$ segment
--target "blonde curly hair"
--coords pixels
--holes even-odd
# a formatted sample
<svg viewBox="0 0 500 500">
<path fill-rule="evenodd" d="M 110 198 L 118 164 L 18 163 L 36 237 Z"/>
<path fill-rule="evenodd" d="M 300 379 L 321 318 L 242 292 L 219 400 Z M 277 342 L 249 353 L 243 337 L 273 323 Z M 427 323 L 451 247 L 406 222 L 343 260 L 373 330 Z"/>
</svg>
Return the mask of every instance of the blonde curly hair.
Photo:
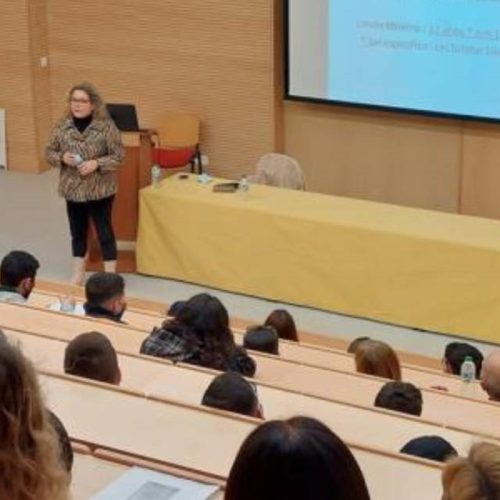
<svg viewBox="0 0 500 500">
<path fill-rule="evenodd" d="M 0 351 L 0 498 L 22 500 L 67 500 L 69 496 L 69 476 L 63 465 L 57 436 L 49 421 L 48 413 L 44 405 L 34 368 L 17 347 L 2 341 Z"/>
<path fill-rule="evenodd" d="M 67 108 L 65 114 L 65 118 L 70 118 L 72 115 L 70 105 L 70 103 L 73 93 L 78 90 L 86 93 L 90 101 L 93 106 L 93 110 L 92 114 L 94 119 L 103 120 L 109 119 L 109 115 L 107 111 L 106 105 L 102 97 L 94 85 L 89 82 L 84 81 L 71 87 L 67 95 Z"/>
</svg>

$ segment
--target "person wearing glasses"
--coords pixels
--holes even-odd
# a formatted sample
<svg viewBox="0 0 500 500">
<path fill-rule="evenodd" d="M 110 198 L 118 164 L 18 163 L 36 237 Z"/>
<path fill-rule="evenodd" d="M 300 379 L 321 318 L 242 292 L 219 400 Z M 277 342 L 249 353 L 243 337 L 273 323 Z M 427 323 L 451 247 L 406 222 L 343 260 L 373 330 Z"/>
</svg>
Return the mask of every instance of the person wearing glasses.
<svg viewBox="0 0 500 500">
<path fill-rule="evenodd" d="M 65 199 L 70 229 L 74 262 L 74 270 L 71 283 L 83 286 L 85 275 L 85 259 L 87 252 L 87 237 L 89 221 L 93 221 L 100 244 L 106 272 L 116 272 L 117 249 L 111 218 L 113 201 L 117 191 L 117 172 L 124 158 L 125 154 L 120 134 L 107 112 L 104 101 L 92 84 L 85 82 L 72 87 L 68 94 L 68 107 L 63 117 L 54 127 L 46 149 L 46 158 L 49 164 L 60 169 L 58 192 Z"/>
</svg>

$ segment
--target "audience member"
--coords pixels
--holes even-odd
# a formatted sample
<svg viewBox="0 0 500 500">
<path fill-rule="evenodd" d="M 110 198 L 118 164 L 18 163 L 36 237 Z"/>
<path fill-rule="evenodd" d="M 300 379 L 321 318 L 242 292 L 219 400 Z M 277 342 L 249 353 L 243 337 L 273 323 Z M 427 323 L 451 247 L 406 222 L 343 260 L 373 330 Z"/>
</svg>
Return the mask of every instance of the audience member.
<svg viewBox="0 0 500 500">
<path fill-rule="evenodd" d="M 270 326 L 256 326 L 248 328 L 244 337 L 243 344 L 246 349 L 253 350 L 275 355 L 279 355 L 279 339 L 276 330 Z"/>
<path fill-rule="evenodd" d="M 39 268 L 39 261 L 32 255 L 23 251 L 12 251 L 4 257 L 0 265 L 0 302 L 21 303 L 25 303 L 32 291 L 35 285 L 36 275 Z"/>
<path fill-rule="evenodd" d="M 443 493 L 442 500 L 498 500 L 500 497 L 500 447 L 490 443 L 483 442 L 474 444 L 471 448 L 467 457 L 463 458 L 458 457 L 449 461 L 443 470 L 442 475 Z"/>
<path fill-rule="evenodd" d="M 356 349 L 355 356 L 355 360 L 356 370 L 361 373 L 390 379 L 398 381 L 401 380 L 401 370 L 399 361 L 397 356 L 393 349 L 386 343 L 374 340 L 367 340 L 360 343 Z"/>
<path fill-rule="evenodd" d="M 457 452 L 453 446 L 446 440 L 438 436 L 425 436 L 413 439 L 403 446 L 399 453 L 401 453 L 440 462 L 445 462 L 450 458 L 456 456 Z"/>
<path fill-rule="evenodd" d="M 189 299 L 174 318 L 165 320 L 160 328 L 155 328 L 144 341 L 141 347 L 141 353 L 199 365 L 222 371 L 235 371 L 246 376 L 253 376 L 256 368 L 255 363 L 247 354 L 243 348 L 236 346 L 233 335 L 229 326 L 229 317 L 227 311 L 223 305 L 216 297 L 206 294 L 199 294 Z"/>
<path fill-rule="evenodd" d="M 85 285 L 85 289 L 86 301 L 84 305 L 85 314 L 92 317 L 106 319 L 116 322 L 123 323 L 122 317 L 126 309 L 125 290 L 125 282 L 122 276 L 115 273 L 99 272 L 92 275 L 87 281 Z"/>
<path fill-rule="evenodd" d="M 60 419 L 52 412 L 48 410 L 48 416 L 50 424 L 55 431 L 58 439 L 60 450 L 60 457 L 67 472 L 71 473 L 72 468 L 74 460 L 74 456 L 72 447 L 70 439 L 66 429 Z"/>
<path fill-rule="evenodd" d="M 381 388 L 376 397 L 374 404 L 377 407 L 391 410 L 416 416 L 420 416 L 422 412 L 422 407 L 423 403 L 421 390 L 410 383 L 406 383 L 399 381 L 393 381 L 387 383 Z"/>
<path fill-rule="evenodd" d="M 347 351 L 348 353 L 355 354 L 356 351 L 359 345 L 363 342 L 369 340 L 371 340 L 370 337 L 364 336 L 356 338 L 352 341 L 348 347 Z"/>
<path fill-rule="evenodd" d="M 483 360 L 483 356 L 479 350 L 475 346 L 461 342 L 452 342 L 447 345 L 445 351 L 442 363 L 444 371 L 447 373 L 455 375 L 460 375 L 461 367 L 466 357 L 470 357 L 476 366 L 476 377 L 479 379 L 482 367 Z"/>
<path fill-rule="evenodd" d="M 101 333 L 97 332 L 87 332 L 79 335 L 68 344 L 65 351 L 64 362 L 64 369 L 65 373 L 90 379 L 117 385 L 121 383 L 121 372 L 119 367 L 117 354 L 113 346 L 107 337 Z"/>
<path fill-rule="evenodd" d="M 232 466 L 227 483 L 225 500 L 285 499 L 290 500 L 369 500 L 369 494 L 361 469 L 347 446 L 328 427 L 316 420 L 304 417 L 295 417 L 284 421 L 277 420 L 266 422 L 252 432 L 243 443 Z"/>
<path fill-rule="evenodd" d="M 34 368 L 17 347 L 4 343 L 0 351 L 0 404 L 2 408 L 0 412 L 0 438 L 1 442 L 0 465 L 0 499 L 68 500 L 69 492 L 69 476 L 62 458 L 63 453 L 58 441 L 56 432 L 51 424 L 49 413 L 45 408 Z"/>
<path fill-rule="evenodd" d="M 293 318 L 289 312 L 283 309 L 279 309 L 272 311 L 265 321 L 265 326 L 270 326 L 274 327 L 277 332 L 280 339 L 295 341 L 299 340 L 295 323 Z"/>
<path fill-rule="evenodd" d="M 208 387 L 203 396 L 201 404 L 205 406 L 241 414 L 258 418 L 263 418 L 263 414 L 261 406 L 259 402 L 256 390 L 251 384 L 240 375 L 234 372 L 226 372 L 215 377 Z"/>
<path fill-rule="evenodd" d="M 182 300 L 178 300 L 171 304 L 167 311 L 167 316 L 172 317 L 176 317 L 179 312 L 184 305 L 185 305 L 186 301 Z"/>
<path fill-rule="evenodd" d="M 483 363 L 481 374 L 481 385 L 488 395 L 490 400 L 500 402 L 500 349 L 490 354 Z"/>
</svg>

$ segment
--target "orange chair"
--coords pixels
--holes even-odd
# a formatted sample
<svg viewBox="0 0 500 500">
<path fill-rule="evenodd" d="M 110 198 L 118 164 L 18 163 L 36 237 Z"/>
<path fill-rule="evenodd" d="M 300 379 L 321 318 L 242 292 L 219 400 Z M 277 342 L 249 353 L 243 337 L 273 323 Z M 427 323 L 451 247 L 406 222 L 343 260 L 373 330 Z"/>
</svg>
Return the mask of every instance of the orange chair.
<svg viewBox="0 0 500 500">
<path fill-rule="evenodd" d="M 155 147 L 153 150 L 153 161 L 162 168 L 167 169 L 172 169 L 184 167 L 190 165 L 191 172 L 202 174 L 201 154 L 199 142 L 200 119 L 191 115 L 176 113 L 168 113 L 162 117 L 161 123 L 155 130 L 152 138 L 156 137 Z"/>
</svg>

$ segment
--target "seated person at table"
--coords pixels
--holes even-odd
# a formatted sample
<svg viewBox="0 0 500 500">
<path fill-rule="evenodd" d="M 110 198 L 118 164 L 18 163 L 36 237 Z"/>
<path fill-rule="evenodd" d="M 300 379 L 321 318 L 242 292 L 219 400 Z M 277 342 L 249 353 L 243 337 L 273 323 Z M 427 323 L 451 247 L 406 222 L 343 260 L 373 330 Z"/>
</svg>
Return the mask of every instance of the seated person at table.
<svg viewBox="0 0 500 500">
<path fill-rule="evenodd" d="M 92 275 L 87 281 L 85 285 L 85 291 L 86 301 L 84 305 L 85 315 L 96 318 L 107 319 L 116 322 L 123 323 L 122 317 L 126 309 L 125 292 L 125 283 L 123 277 L 115 273 L 99 272 Z"/>
<path fill-rule="evenodd" d="M 314 419 L 305 417 L 295 417 L 284 421 L 276 420 L 263 423 L 249 435 L 243 443 L 232 466 L 226 486 L 225 500 L 287 499 L 292 500 L 369 500 L 370 496 L 361 470 L 355 458 L 344 442 L 322 423 Z"/>
<path fill-rule="evenodd" d="M 350 343 L 347 349 L 347 352 L 354 355 L 359 345 L 363 342 L 369 340 L 371 340 L 370 337 L 363 336 L 355 339 Z"/>
<path fill-rule="evenodd" d="M 259 402 L 256 390 L 251 384 L 240 375 L 234 372 L 226 372 L 215 377 L 208 387 L 203 396 L 201 404 L 205 406 L 218 409 L 258 418 L 263 418 L 262 408 Z"/>
<path fill-rule="evenodd" d="M 69 498 L 69 485 L 70 479 L 64 461 L 64 455 L 48 411 L 46 410 L 34 368 L 17 347 L 3 342 L 0 351 L 0 438 L 1 442 L 0 465 L 0 498 L 9 499 L 66 500 Z"/>
<path fill-rule="evenodd" d="M 445 462 L 450 458 L 458 455 L 454 447 L 446 440 L 438 436 L 424 436 L 410 440 L 400 451 L 401 453 L 440 462 Z"/>
<path fill-rule="evenodd" d="M 391 410 L 416 416 L 421 416 L 423 403 L 421 390 L 410 383 L 406 383 L 397 381 L 387 383 L 381 388 L 376 397 L 374 404 L 377 407 Z"/>
<path fill-rule="evenodd" d="M 35 285 L 36 275 L 39 268 L 39 263 L 37 259 L 29 253 L 22 251 L 12 251 L 4 257 L 0 265 L 0 302 L 21 303 L 25 303 L 32 291 Z"/>
<path fill-rule="evenodd" d="M 293 318 L 289 312 L 283 309 L 280 309 L 272 311 L 265 321 L 265 326 L 272 326 L 277 332 L 280 339 L 295 341 L 299 340 L 295 323 Z"/>
<path fill-rule="evenodd" d="M 360 373 L 381 377 L 398 381 L 401 380 L 401 370 L 399 360 L 393 349 L 386 343 L 374 340 L 368 340 L 359 344 L 355 353 L 355 361 L 356 371 Z"/>
<path fill-rule="evenodd" d="M 494 444 L 484 442 L 473 444 L 466 458 L 459 457 L 449 460 L 442 472 L 443 500 L 498 500 L 500 497 L 500 447 Z"/>
<path fill-rule="evenodd" d="M 184 362 L 202 366 L 222 371 L 234 371 L 246 376 L 253 376 L 256 369 L 255 361 L 250 358 L 242 347 L 236 346 L 233 335 L 230 329 L 228 312 L 220 301 L 215 297 L 208 294 L 198 294 L 188 300 L 179 312 L 175 318 L 165 320 L 160 328 L 154 328 L 150 335 L 143 342 L 140 350 L 141 354 L 167 358 L 175 362 Z"/>
<path fill-rule="evenodd" d="M 87 332 L 79 335 L 68 344 L 65 351 L 64 362 L 64 371 L 68 374 L 108 383 L 116 385 L 119 385 L 121 381 L 121 372 L 119 367 L 117 354 L 112 344 L 106 336 L 98 332 Z"/>
<path fill-rule="evenodd" d="M 456 375 L 460 375 L 461 367 L 466 357 L 471 357 L 476 367 L 476 378 L 479 379 L 482 367 L 483 360 L 483 356 L 477 348 L 469 344 L 461 342 L 453 342 L 446 345 L 445 353 L 442 362 L 445 373 Z"/>
<path fill-rule="evenodd" d="M 183 300 L 178 300 L 171 304 L 166 313 L 167 316 L 172 317 L 176 317 L 180 310 L 184 305 L 187 302 Z"/>
<path fill-rule="evenodd" d="M 488 395 L 490 400 L 500 402 L 500 349 L 491 353 L 486 359 L 483 364 L 481 374 L 481 386 Z"/>
<path fill-rule="evenodd" d="M 279 355 L 279 342 L 278 335 L 275 329 L 270 326 L 256 326 L 248 328 L 245 335 L 244 334 L 243 344 L 246 349 L 262 352 L 275 355 Z"/>
</svg>

